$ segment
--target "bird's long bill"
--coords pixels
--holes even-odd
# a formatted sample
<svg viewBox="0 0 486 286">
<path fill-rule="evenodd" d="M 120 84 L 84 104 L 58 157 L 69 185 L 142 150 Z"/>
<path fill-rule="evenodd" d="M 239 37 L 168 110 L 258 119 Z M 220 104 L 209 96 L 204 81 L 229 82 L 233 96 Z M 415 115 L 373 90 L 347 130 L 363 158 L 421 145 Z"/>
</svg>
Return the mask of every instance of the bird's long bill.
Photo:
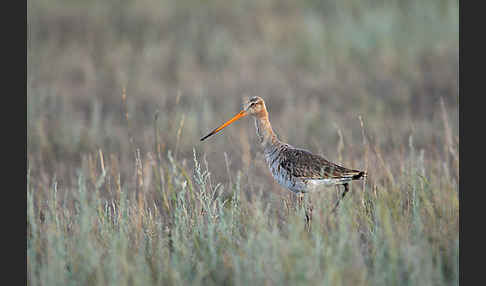
<svg viewBox="0 0 486 286">
<path fill-rule="evenodd" d="M 212 131 L 207 135 L 200 139 L 201 142 L 210 136 L 217 133 L 221 130 L 229 125 L 234 122 L 243 117 L 247 115 L 247 111 L 243 110 L 237 114 L 232 118 L 217 128 Z"/>
</svg>

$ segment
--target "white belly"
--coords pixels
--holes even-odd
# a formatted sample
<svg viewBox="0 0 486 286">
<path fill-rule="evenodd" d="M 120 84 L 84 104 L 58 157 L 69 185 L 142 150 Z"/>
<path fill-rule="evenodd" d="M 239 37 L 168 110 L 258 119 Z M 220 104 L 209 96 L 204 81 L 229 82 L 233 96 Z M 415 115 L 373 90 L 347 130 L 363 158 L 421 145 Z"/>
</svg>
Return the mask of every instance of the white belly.
<svg viewBox="0 0 486 286">
<path fill-rule="evenodd" d="M 274 179 L 282 186 L 290 190 L 290 191 L 298 193 L 303 192 L 305 193 L 314 191 L 321 190 L 325 187 L 327 187 L 338 184 L 342 184 L 347 182 L 351 180 L 351 178 L 329 179 L 311 179 L 307 178 L 295 177 L 291 176 L 288 171 L 280 166 L 280 160 L 279 155 L 276 151 L 271 149 L 267 149 L 264 153 L 267 164 L 271 172 Z"/>
<path fill-rule="evenodd" d="M 293 192 L 297 193 L 304 192 L 302 193 L 317 191 L 327 187 L 348 182 L 351 178 L 329 179 L 317 179 L 297 178 L 290 175 L 286 169 L 279 168 L 280 160 L 271 160 L 275 158 L 266 157 L 267 163 L 274 179 L 282 186 L 288 189 Z"/>
</svg>

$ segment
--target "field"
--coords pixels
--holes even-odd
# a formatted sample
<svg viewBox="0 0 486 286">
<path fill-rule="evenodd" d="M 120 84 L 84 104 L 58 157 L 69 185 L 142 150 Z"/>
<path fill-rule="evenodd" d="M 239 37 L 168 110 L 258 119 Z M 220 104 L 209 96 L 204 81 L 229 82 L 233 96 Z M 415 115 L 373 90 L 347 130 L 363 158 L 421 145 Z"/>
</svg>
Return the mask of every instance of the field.
<svg viewBox="0 0 486 286">
<path fill-rule="evenodd" d="M 459 1 L 381 1 L 361 0 L 331 1 L 249 0 L 245 1 L 189 0 L 91 1 L 41 0 L 28 1 L 27 106 L 27 285 L 459 285 Z M 350 168 L 368 170 L 367 181 L 356 181 L 334 215 L 329 212 L 342 191 L 332 187 L 306 196 L 305 206 L 298 205 L 296 197 L 273 180 L 258 146 L 253 119 L 241 120 L 202 143 L 198 139 L 241 110 L 243 99 L 257 95 L 265 100 L 273 127 L 282 141 L 321 155 Z M 312 221 L 306 226 L 305 207 L 312 204 Z"/>
</svg>

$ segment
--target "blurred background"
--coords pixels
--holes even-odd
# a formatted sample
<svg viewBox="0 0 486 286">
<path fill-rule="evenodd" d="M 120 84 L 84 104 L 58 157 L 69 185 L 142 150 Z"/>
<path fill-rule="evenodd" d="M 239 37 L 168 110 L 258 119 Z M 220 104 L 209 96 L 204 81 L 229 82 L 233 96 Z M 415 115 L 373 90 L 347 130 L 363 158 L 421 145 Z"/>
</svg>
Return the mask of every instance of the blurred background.
<svg viewBox="0 0 486 286">
<path fill-rule="evenodd" d="M 304 148 L 352 168 L 368 169 L 372 184 L 399 174 L 410 144 L 425 155 L 425 166 L 438 169 L 459 163 L 449 148 L 458 147 L 458 103 L 459 20 L 458 1 L 378 1 L 362 0 L 328 1 L 253 0 L 237 1 L 209 0 L 203 1 L 125 0 L 111 1 L 38 0 L 28 1 L 27 158 L 33 185 L 47 189 L 53 178 L 67 189 L 77 184 L 78 170 L 100 169 L 99 156 L 103 154 L 106 165 L 120 173 L 121 182 L 129 192 L 135 184 L 136 149 L 147 166 L 161 153 L 160 161 L 169 161 L 169 154 L 190 170 L 193 164 L 193 152 L 207 161 L 214 181 L 228 184 L 238 171 L 242 173 L 243 190 L 259 189 L 288 194 L 272 180 L 256 141 L 253 120 L 243 119 L 203 143 L 200 138 L 238 112 L 244 99 L 257 94 L 265 100 L 273 126 L 280 139 L 294 146 Z"/>
</svg>

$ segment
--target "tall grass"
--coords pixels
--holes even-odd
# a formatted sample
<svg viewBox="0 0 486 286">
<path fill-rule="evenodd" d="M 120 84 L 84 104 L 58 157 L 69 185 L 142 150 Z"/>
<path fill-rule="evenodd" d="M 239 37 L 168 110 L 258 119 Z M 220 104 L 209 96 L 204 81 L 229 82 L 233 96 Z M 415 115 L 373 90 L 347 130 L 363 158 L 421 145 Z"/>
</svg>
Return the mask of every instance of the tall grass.
<svg viewBox="0 0 486 286">
<path fill-rule="evenodd" d="M 116 181 L 117 175 L 109 171 L 114 166 L 105 166 L 108 171 L 96 174 L 92 183 L 82 169 L 77 172 L 77 184 L 73 189 L 61 191 L 64 187 L 54 177 L 48 190 L 40 190 L 33 181 L 30 169 L 27 178 L 27 260 L 29 285 L 208 285 L 221 284 L 238 285 L 261 284 L 284 285 L 314 284 L 337 285 L 457 285 L 459 273 L 458 202 L 457 184 L 426 167 L 423 153 L 417 155 L 411 137 L 406 168 L 402 170 L 397 189 L 375 186 L 375 192 L 367 185 L 365 194 L 355 187 L 352 194 L 341 205 L 336 216 L 329 213 L 333 198 L 332 193 L 312 194 L 314 210 L 310 229 L 306 227 L 303 209 L 286 198 L 273 194 L 265 199 L 262 190 L 256 191 L 249 200 L 241 192 L 241 173 L 234 174 L 234 183 L 226 190 L 222 184 L 213 182 L 208 164 L 194 153 L 194 169 L 190 171 L 173 159 L 170 151 L 166 154 L 170 163 L 153 169 L 150 175 L 163 174 L 163 186 L 154 181 L 155 193 L 149 194 L 145 188 L 141 188 L 138 201 L 133 193 L 123 185 L 118 196 L 102 194 L 108 180 Z"/>
<path fill-rule="evenodd" d="M 458 285 L 459 270 L 458 1 L 258 1 L 74 1 L 42 0 L 28 2 L 27 162 L 27 285 L 453 285 Z M 282 140 L 352 168 L 368 170 L 367 182 L 354 182 L 335 215 L 330 213 L 340 193 L 332 187 L 306 197 L 305 205 L 299 205 L 293 194 L 274 183 L 255 140 L 253 121 L 242 120 L 202 144 L 198 138 L 239 111 L 242 96 L 258 95 L 264 97 L 273 127 Z M 312 221 L 306 225 L 306 208 L 312 205 Z"/>
</svg>

